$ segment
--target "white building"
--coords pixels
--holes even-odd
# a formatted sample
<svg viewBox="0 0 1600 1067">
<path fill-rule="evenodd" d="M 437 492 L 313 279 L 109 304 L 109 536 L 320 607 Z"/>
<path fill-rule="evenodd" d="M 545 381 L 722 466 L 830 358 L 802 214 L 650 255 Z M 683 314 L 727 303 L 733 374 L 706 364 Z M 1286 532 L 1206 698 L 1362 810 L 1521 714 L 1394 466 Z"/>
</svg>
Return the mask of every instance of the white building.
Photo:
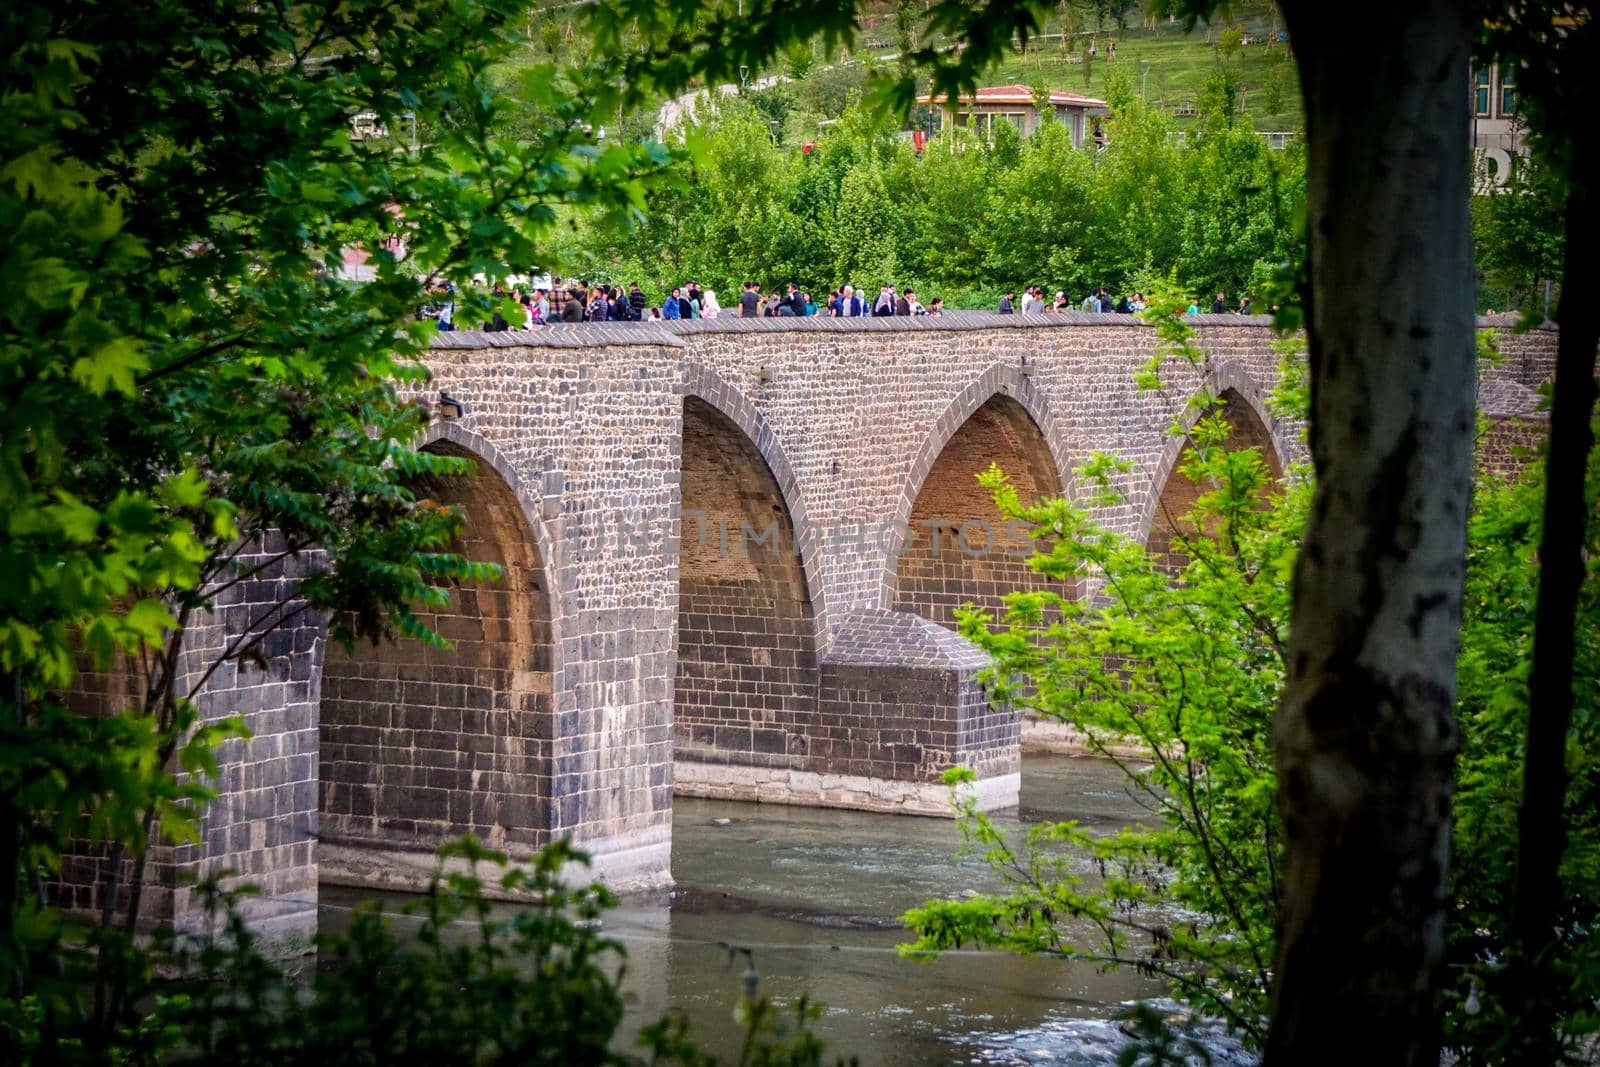
<svg viewBox="0 0 1600 1067">
<path fill-rule="evenodd" d="M 1518 96 L 1515 71 L 1503 69 L 1495 64 L 1474 66 L 1471 85 L 1472 141 L 1477 171 L 1494 185 L 1502 185 L 1509 175 L 1513 155 L 1526 155 L 1530 151 L 1518 116 Z"/>
</svg>

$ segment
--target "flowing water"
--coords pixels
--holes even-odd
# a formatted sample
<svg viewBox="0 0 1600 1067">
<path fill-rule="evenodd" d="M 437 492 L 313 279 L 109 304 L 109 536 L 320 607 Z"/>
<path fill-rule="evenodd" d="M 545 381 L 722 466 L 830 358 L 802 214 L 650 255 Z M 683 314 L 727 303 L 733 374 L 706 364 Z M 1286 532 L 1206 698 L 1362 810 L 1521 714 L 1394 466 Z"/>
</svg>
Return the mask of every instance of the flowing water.
<svg viewBox="0 0 1600 1067">
<path fill-rule="evenodd" d="M 858 1056 L 862 1064 L 1112 1064 L 1122 1037 L 1113 1018 L 1129 1001 L 1161 996 L 1161 984 L 1126 970 L 1104 972 L 1091 963 L 1017 957 L 1006 952 L 957 951 L 932 961 L 903 959 L 895 946 L 910 939 L 897 917 L 925 900 L 993 889 L 998 885 L 979 857 L 957 857 L 963 841 L 951 820 L 679 798 L 674 807 L 672 868 L 677 887 L 668 900 L 630 901 L 607 916 L 606 932 L 628 946 L 629 1033 L 669 1011 L 685 1013 L 702 1043 L 727 1056 L 743 1036 L 732 1016 L 744 971 L 753 962 L 765 994 L 786 1005 L 805 994 L 827 1005 L 818 1029 L 833 1049 Z M 1147 817 L 1124 790 L 1119 770 L 1106 762 L 1058 756 L 1029 756 L 1024 764 L 1021 806 L 997 815 L 996 822 L 1015 831 L 1042 819 L 1076 819 L 1091 829 L 1111 829 Z M 323 887 L 329 925 L 337 924 L 351 902 L 373 894 Z"/>
</svg>

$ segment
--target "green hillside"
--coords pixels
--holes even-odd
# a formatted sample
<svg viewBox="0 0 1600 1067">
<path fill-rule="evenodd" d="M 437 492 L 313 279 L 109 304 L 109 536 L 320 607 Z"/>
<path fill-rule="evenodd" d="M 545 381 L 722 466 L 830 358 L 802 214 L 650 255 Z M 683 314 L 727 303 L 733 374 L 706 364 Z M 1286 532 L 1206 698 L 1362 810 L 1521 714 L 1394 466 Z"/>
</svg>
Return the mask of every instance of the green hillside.
<svg viewBox="0 0 1600 1067">
<path fill-rule="evenodd" d="M 1044 36 L 1024 52 L 1013 52 L 983 78 L 985 84 L 1024 83 L 1104 97 L 1109 77 L 1125 74 L 1147 99 L 1172 111 L 1180 129 L 1189 121 L 1184 110 L 1195 106 L 1204 79 L 1225 63 L 1242 89 L 1239 103 L 1257 131 L 1291 131 L 1301 126 L 1301 107 L 1297 78 L 1287 44 L 1276 39 L 1282 26 L 1268 0 L 1248 0 L 1231 6 L 1232 22 L 1186 30 L 1181 24 L 1164 20 L 1142 21 L 1139 3 L 1098 5 L 1104 9 L 1127 8 L 1125 23 L 1119 27 L 1116 18 L 1054 11 L 1044 23 Z M 819 54 L 749 73 L 752 81 L 771 76 L 788 80 L 784 94 L 794 102 L 771 116 L 781 124 L 789 108 L 811 120 L 837 118 L 851 95 L 859 90 L 869 65 L 891 61 L 901 48 L 894 2 L 868 5 L 860 19 L 861 32 L 852 52 L 827 59 Z M 557 56 L 568 62 L 581 58 L 588 48 L 573 8 L 555 8 L 528 16 L 526 57 Z M 647 136 L 655 114 L 629 116 L 618 124 L 626 137 Z M 949 45 L 949 41 L 936 39 L 916 44 Z M 815 126 L 807 126 L 807 136 L 815 136 Z"/>
<path fill-rule="evenodd" d="M 1294 130 L 1302 123 L 1298 83 L 1287 44 L 1273 38 L 1283 28 L 1270 3 L 1256 0 L 1232 5 L 1233 22 L 1186 31 L 1181 24 L 1160 19 L 1152 25 L 1143 24 L 1134 4 L 1123 28 L 1110 19 L 1079 18 L 1075 34 L 1062 33 L 1071 27 L 1062 13 L 1053 14 L 1044 25 L 1045 38 L 1022 53 L 1013 53 L 984 79 L 987 84 L 1047 82 L 1051 88 L 1103 97 L 1107 78 L 1117 71 L 1128 72 L 1150 101 L 1176 110 L 1194 106 L 1203 80 L 1221 61 L 1231 64 L 1244 91 L 1240 102 L 1257 130 Z M 866 13 L 855 58 L 892 55 L 897 49 L 892 3 Z M 1226 60 L 1218 47 L 1230 27 L 1241 41 Z M 1081 58 L 1087 41 L 1095 49 L 1087 64 Z"/>
</svg>

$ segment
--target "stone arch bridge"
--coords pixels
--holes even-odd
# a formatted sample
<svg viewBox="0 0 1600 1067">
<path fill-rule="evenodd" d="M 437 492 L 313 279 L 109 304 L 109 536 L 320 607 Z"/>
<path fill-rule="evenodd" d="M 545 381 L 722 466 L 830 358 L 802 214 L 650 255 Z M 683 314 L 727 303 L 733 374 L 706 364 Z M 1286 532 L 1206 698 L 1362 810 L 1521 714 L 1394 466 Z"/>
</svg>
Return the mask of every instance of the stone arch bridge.
<svg viewBox="0 0 1600 1067">
<path fill-rule="evenodd" d="M 1273 420 L 1264 401 L 1280 361 L 1264 318 L 1196 316 L 1205 366 L 1169 362 L 1162 391 L 1138 391 L 1133 373 L 1152 356 L 1153 330 L 1127 317 L 1078 314 L 1027 317 L 972 313 L 913 319 L 787 319 L 553 326 L 533 332 L 441 334 L 431 352 L 428 400 L 446 392 L 463 410 L 436 408 L 425 447 L 475 458 L 474 473 L 418 488 L 467 512 L 463 552 L 504 565 L 503 583 L 462 587 L 433 622 L 455 647 L 329 649 L 317 625 L 277 636 L 266 671 L 242 669 L 201 701 L 218 715 L 244 711 L 255 737 L 230 744 L 202 843 L 168 851 L 156 872 L 231 868 L 265 887 L 260 907 L 285 917 L 303 913 L 320 880 L 397 888 L 422 884 L 439 842 L 468 831 L 519 854 L 567 834 L 593 855 L 599 873 L 623 888 L 667 883 L 673 792 L 932 814 L 949 812 L 939 773 L 955 763 L 974 768 L 979 803 L 994 808 L 1017 800 L 1020 725 L 1015 714 L 989 707 L 974 678 L 984 657 L 953 631 L 953 609 L 968 602 L 995 607 L 1005 592 L 1039 583 L 1020 558 L 1027 539 L 1004 525 L 974 475 L 995 461 L 1027 496 L 1073 493 L 1073 469 L 1099 450 L 1130 460 L 1122 503 L 1100 509 L 1101 521 L 1135 537 L 1161 539 L 1192 489 L 1177 471 L 1189 399 L 1205 387 L 1222 400 L 1238 441 L 1258 445 L 1276 466 L 1303 457 L 1298 429 Z M 1553 332 L 1501 333 L 1506 359 L 1483 388 L 1485 406 L 1520 416 L 1553 366 Z M 239 596 L 268 601 L 295 578 L 291 568 L 240 586 Z M 171 918 L 186 914 L 186 891 L 171 890 Z"/>
</svg>

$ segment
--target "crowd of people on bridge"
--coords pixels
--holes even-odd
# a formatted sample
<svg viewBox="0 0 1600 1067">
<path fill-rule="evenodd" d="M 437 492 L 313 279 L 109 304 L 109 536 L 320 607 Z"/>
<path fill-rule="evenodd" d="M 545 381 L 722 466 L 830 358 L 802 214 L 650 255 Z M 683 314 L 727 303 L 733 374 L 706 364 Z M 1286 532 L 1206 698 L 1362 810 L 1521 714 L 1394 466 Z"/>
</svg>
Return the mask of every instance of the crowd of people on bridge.
<svg viewBox="0 0 1600 1067">
<path fill-rule="evenodd" d="M 624 322 L 713 319 L 725 314 L 741 318 L 826 316 L 853 317 L 935 316 L 945 313 L 943 298 L 935 296 L 924 305 L 913 288 L 883 284 L 873 297 L 847 283 L 829 293 L 822 303 L 792 282 L 778 291 L 764 293 L 760 283 L 746 280 L 734 304 L 724 309 L 714 291 L 692 280 L 674 288 L 657 304 L 649 299 L 636 281 L 627 288 L 578 280 L 567 283 L 556 277 L 550 284 L 509 291 L 497 288 L 494 295 L 503 302 L 509 298 L 522 308 L 522 322 L 512 322 L 497 309 L 485 330 L 532 329 L 549 323 Z M 996 307 L 1000 314 L 1048 314 L 1074 311 L 1133 314 L 1147 308 L 1146 295 L 1137 292 L 1114 298 L 1106 287 L 1093 288 L 1076 306 L 1062 290 L 1047 300 L 1042 286 L 1027 286 L 1019 303 L 1015 290 L 1006 290 Z M 441 331 L 454 330 L 454 289 L 446 284 L 435 289 L 420 314 L 435 321 Z M 1220 291 L 1207 309 L 1210 313 L 1252 314 L 1249 296 L 1242 296 L 1236 308 L 1230 306 Z M 1203 311 L 1198 298 L 1186 310 L 1193 315 Z"/>
<path fill-rule="evenodd" d="M 1106 287 L 1091 290 L 1075 308 L 1065 291 L 1057 291 L 1052 300 L 1047 301 L 1041 286 L 1030 286 L 1025 290 L 1019 307 L 1014 290 L 1007 290 L 1001 297 L 997 310 L 1002 314 L 1041 314 L 1060 313 L 1076 310 L 1092 313 L 1136 314 L 1145 310 L 1149 304 L 1144 294 L 1136 292 L 1114 299 Z M 1249 295 L 1240 296 L 1238 306 L 1230 306 L 1224 292 L 1219 291 L 1207 310 L 1212 314 L 1254 314 Z M 1189 314 L 1199 314 L 1203 311 L 1199 298 L 1193 298 L 1185 311 Z"/>
</svg>

